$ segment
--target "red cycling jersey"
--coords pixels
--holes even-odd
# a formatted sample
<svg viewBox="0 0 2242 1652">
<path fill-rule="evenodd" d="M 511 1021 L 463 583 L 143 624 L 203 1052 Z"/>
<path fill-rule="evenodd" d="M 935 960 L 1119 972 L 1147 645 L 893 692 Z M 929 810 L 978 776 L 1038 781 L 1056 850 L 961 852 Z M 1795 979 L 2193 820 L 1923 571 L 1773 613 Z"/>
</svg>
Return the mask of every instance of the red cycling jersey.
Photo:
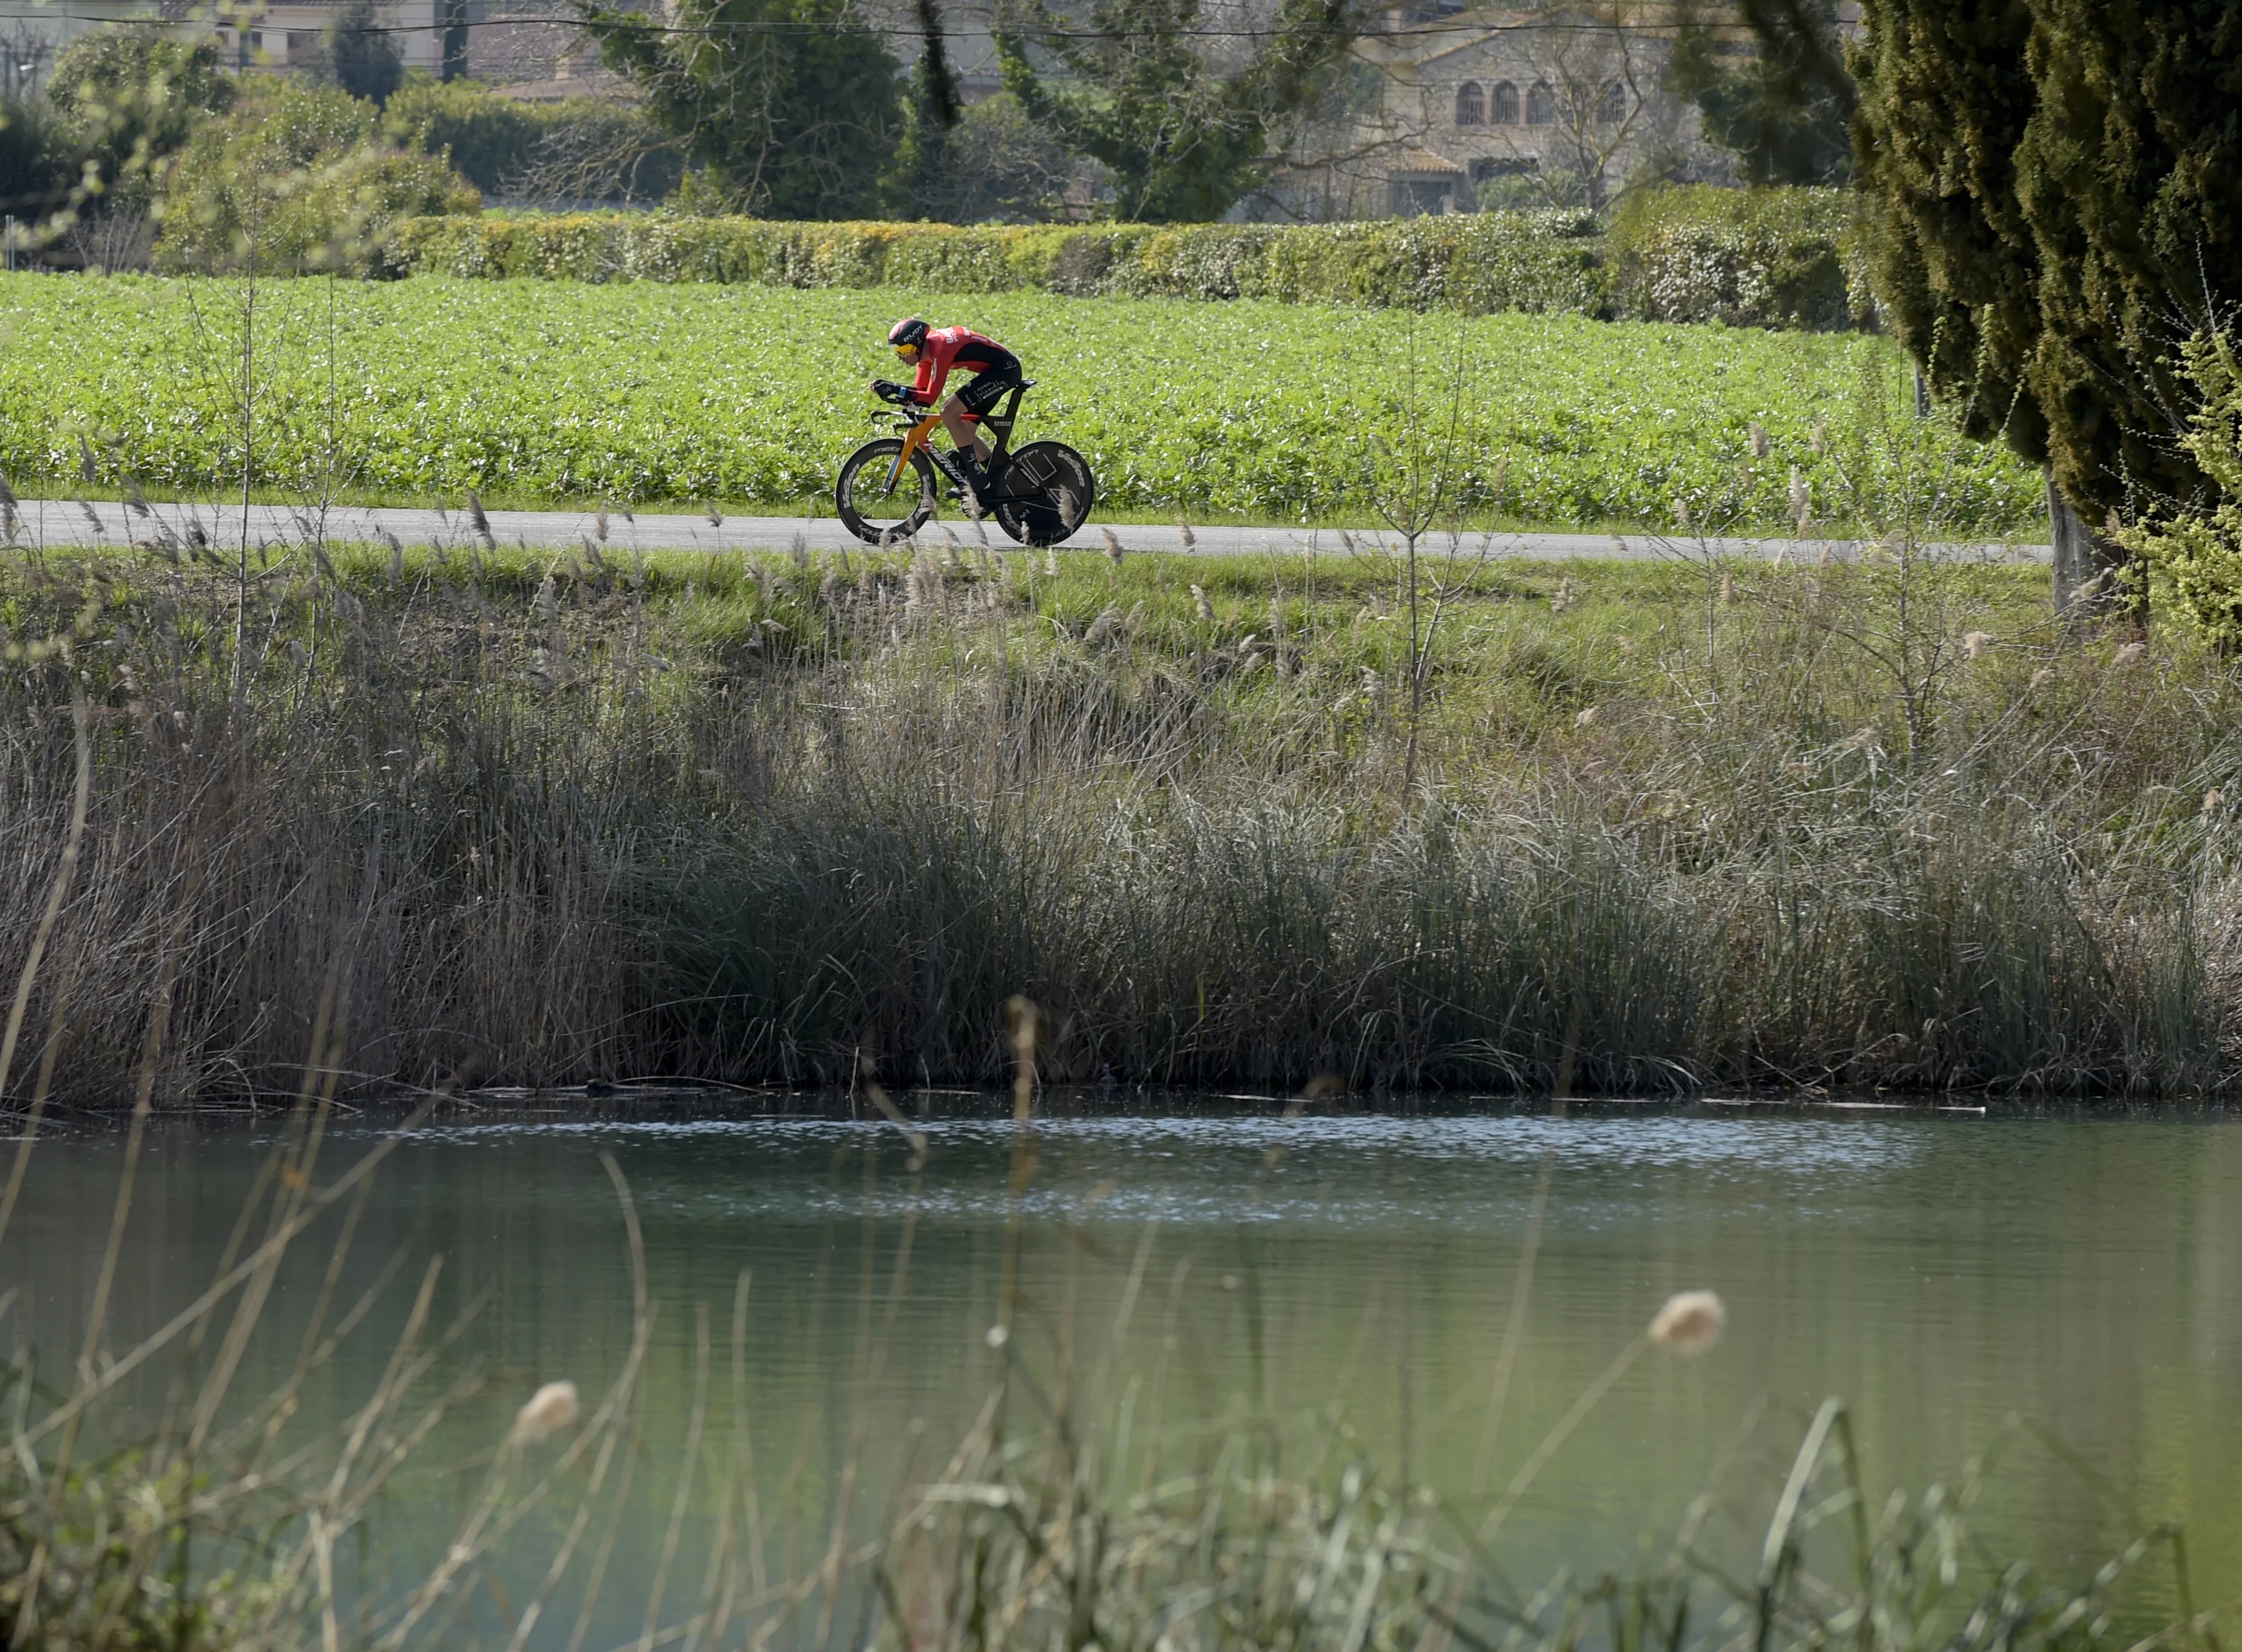
<svg viewBox="0 0 2242 1652">
<path fill-rule="evenodd" d="M 925 336 L 914 382 L 909 391 L 910 398 L 923 405 L 932 405 L 939 400 L 949 373 L 956 367 L 980 375 L 994 372 L 1009 377 L 1018 377 L 1021 365 L 1013 354 L 995 341 L 962 326 L 930 330 Z"/>
</svg>

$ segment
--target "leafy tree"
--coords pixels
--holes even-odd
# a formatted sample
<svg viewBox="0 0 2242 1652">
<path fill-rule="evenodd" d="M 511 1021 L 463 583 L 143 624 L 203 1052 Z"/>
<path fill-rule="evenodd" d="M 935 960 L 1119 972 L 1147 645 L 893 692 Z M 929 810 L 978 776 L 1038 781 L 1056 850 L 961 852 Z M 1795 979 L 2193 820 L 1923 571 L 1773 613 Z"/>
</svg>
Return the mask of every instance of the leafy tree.
<svg viewBox="0 0 2242 1652">
<path fill-rule="evenodd" d="M 1937 0 L 1869 0 L 1851 62 L 1862 88 L 1855 150 L 1875 229 L 1882 297 L 1897 332 L 1937 391 L 1958 405 L 1973 432 L 2003 435 L 2025 457 L 2048 464 L 2057 517 L 2058 583 L 2084 571 L 2063 565 L 2084 523 L 2205 493 L 2205 478 L 2183 441 L 2191 401 L 2169 365 L 2178 345 L 2242 287 L 2242 17 L 2218 0 L 1990 0 L 1964 7 Z"/>
<path fill-rule="evenodd" d="M 1839 43 L 1836 0 L 1742 0 L 1737 9 L 1757 39 L 1757 50 L 1733 67 L 1724 63 L 1717 32 L 1693 17 L 1681 29 L 1668 73 L 1668 89 L 1697 104 L 1707 138 L 1735 157 L 1746 178 L 1754 184 L 1818 184 L 1847 183 L 1853 169 L 1849 125 L 1858 97 Z"/>
<path fill-rule="evenodd" d="M 58 54 L 47 96 L 57 117 L 62 137 L 84 167 L 85 190 L 91 196 L 118 192 L 137 202 L 158 186 L 163 167 L 206 118 L 232 107 L 236 83 L 221 69 L 216 41 L 207 37 L 186 37 L 145 25 L 95 30 L 77 38 Z"/>
<path fill-rule="evenodd" d="M 1994 0 L 1965 8 L 1935 0 L 1874 0 L 1853 63 L 1862 91 L 1855 127 L 1858 173 L 1873 224 L 1877 295 L 1895 333 L 1922 368 L 1933 392 L 1957 407 L 1967 433 L 1982 438 L 2003 434 L 2027 459 L 2045 462 L 2046 428 L 2023 382 L 2037 331 L 2037 251 L 2017 199 L 2014 158 L 2033 107 L 2024 58 L 2031 24 L 2027 0 Z"/>
<path fill-rule="evenodd" d="M 156 262 L 165 270 L 205 272 L 339 270 L 379 273 L 386 269 L 386 230 L 401 217 L 479 211 L 480 196 L 438 157 L 399 153 L 382 142 L 373 106 L 334 88 L 272 78 L 252 84 L 237 110 L 199 129 L 171 172 Z"/>
<path fill-rule="evenodd" d="M 944 128 L 919 99 L 907 110 L 904 135 L 889 185 L 887 210 L 900 217 L 963 224 L 1044 221 L 1063 211 L 1066 190 L 1084 169 L 1046 129 L 1029 118 L 1017 97 L 1006 91 L 963 107 L 954 127 Z"/>
<path fill-rule="evenodd" d="M 1200 0 L 1095 0 L 1084 18 L 1055 15 L 1045 0 L 1004 0 L 995 36 L 1009 88 L 1030 117 L 1050 127 L 1071 150 L 1102 163 L 1113 175 L 1116 215 L 1124 221 L 1206 222 L 1219 219 L 1236 202 L 1262 184 L 1282 154 L 1286 130 L 1334 81 L 1363 17 L 1358 0 L 1281 0 L 1258 45 L 1229 67 L 1202 49 L 1206 17 Z M 1048 82 L 1035 64 L 1038 56 L 1061 72 Z"/>
<path fill-rule="evenodd" d="M 0 97 L 0 212 L 35 223 L 68 204 L 82 174 L 50 105 L 42 97 Z"/>
<path fill-rule="evenodd" d="M 403 65 L 398 46 L 383 26 L 373 0 L 350 0 L 328 27 L 322 42 L 323 68 L 327 78 L 352 97 L 371 100 L 378 106 L 385 104 L 403 82 Z"/>
<path fill-rule="evenodd" d="M 779 217 L 842 218 L 875 211 L 901 127 L 901 65 L 876 33 L 856 21 L 848 0 L 678 0 L 661 13 L 579 2 L 581 18 L 602 45 L 602 61 L 639 84 L 655 124 L 678 138 L 705 171 L 706 186 L 737 210 Z"/>
</svg>

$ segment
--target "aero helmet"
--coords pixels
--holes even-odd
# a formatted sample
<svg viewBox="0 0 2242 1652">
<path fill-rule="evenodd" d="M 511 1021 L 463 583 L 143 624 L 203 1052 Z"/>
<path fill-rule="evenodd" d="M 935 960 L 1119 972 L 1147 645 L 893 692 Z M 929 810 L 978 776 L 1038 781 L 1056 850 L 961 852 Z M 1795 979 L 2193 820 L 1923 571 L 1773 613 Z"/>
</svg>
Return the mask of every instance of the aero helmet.
<svg viewBox="0 0 2242 1652">
<path fill-rule="evenodd" d="M 930 330 L 928 323 L 922 318 L 914 317 L 898 321 L 889 331 L 888 339 L 890 344 L 899 351 L 921 349 Z"/>
</svg>

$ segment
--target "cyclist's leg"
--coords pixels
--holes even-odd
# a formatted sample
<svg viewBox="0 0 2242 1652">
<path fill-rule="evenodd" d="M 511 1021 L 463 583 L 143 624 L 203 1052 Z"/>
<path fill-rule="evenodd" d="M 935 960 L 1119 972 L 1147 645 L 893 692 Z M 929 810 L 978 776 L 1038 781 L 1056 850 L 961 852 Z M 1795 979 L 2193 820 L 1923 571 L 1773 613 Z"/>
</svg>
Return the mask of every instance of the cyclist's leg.
<svg viewBox="0 0 2242 1652">
<path fill-rule="evenodd" d="M 986 462 L 991 451 L 987 442 L 980 435 L 975 423 L 966 416 L 973 410 L 967 402 L 964 391 L 961 391 L 949 398 L 942 410 L 943 423 L 959 451 L 970 451 L 977 462 Z"/>
<path fill-rule="evenodd" d="M 978 374 L 958 391 L 944 409 L 945 424 L 962 451 L 969 446 L 977 462 L 986 462 L 993 450 L 975 427 L 973 422 L 991 413 L 1001 400 L 1021 383 L 1017 367 L 1000 367 Z"/>
</svg>

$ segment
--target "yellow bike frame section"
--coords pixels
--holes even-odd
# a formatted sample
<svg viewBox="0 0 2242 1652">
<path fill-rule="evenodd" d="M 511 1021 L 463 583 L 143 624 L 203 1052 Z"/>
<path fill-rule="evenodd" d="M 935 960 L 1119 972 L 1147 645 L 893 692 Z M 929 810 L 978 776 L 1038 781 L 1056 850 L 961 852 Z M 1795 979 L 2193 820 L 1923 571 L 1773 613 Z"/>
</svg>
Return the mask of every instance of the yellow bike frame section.
<svg viewBox="0 0 2242 1652">
<path fill-rule="evenodd" d="M 914 453 L 930 441 L 933 432 L 942 423 L 939 411 L 932 411 L 911 426 L 903 438 L 902 445 L 891 465 L 886 486 L 891 491 L 897 485 Z"/>
</svg>

